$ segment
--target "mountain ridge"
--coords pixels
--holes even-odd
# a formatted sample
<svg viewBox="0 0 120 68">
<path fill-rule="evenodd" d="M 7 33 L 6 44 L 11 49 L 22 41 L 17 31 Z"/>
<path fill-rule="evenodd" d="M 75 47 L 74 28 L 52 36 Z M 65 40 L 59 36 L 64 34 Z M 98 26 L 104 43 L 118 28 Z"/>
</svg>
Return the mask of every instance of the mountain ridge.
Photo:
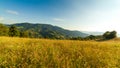
<svg viewBox="0 0 120 68">
<path fill-rule="evenodd" d="M 41 37 L 41 36 L 45 38 L 51 37 L 55 37 L 54 36 L 58 38 L 62 38 L 73 37 L 85 37 L 89 35 L 89 34 L 84 33 L 80 31 L 74 30 L 70 30 L 62 28 L 63 27 L 55 26 L 50 24 L 46 24 L 34 23 L 36 24 L 32 23 L 27 23 L 29 22 L 25 23 L 19 23 L 7 25 L 9 26 L 13 25 L 17 26 L 19 30 L 24 31 L 32 32 L 36 34 L 37 37 Z"/>
</svg>

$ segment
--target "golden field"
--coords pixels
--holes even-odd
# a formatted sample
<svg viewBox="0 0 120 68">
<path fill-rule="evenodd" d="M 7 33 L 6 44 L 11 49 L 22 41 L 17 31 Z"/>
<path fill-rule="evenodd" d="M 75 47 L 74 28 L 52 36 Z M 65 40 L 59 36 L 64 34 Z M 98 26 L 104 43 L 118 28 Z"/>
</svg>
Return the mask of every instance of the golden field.
<svg viewBox="0 0 120 68">
<path fill-rule="evenodd" d="M 63 40 L 58 40 L 40 39 L 35 39 L 23 38 L 19 38 L 13 37 L 15 38 L 9 37 L 0 37 L 0 68 L 120 68 L 120 41 L 116 41 L 114 40 L 102 42 L 90 41 L 81 41 Z"/>
</svg>

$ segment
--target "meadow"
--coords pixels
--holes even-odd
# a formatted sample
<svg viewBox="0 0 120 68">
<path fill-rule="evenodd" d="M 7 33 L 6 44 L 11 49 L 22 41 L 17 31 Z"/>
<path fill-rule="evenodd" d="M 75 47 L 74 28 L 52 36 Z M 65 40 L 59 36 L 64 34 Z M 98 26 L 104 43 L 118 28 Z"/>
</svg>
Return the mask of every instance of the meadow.
<svg viewBox="0 0 120 68">
<path fill-rule="evenodd" d="M 98 41 L 100 42 L 94 41 L 87 41 L 63 40 L 58 40 L 40 39 L 20 38 L 14 37 L 13 37 L 0 37 L 0 68 L 120 68 L 120 41 L 110 40 L 112 41 Z"/>
</svg>

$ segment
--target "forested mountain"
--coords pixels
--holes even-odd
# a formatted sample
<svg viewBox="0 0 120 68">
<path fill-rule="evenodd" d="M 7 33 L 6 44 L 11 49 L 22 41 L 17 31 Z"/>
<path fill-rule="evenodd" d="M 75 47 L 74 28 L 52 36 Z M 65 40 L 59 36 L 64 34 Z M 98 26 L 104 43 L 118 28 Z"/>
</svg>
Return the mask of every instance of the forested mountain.
<svg viewBox="0 0 120 68">
<path fill-rule="evenodd" d="M 72 31 L 64 29 L 60 27 L 47 24 L 38 24 L 24 23 L 19 23 L 15 24 L 7 25 L 9 26 L 13 25 L 17 26 L 17 27 L 20 31 L 27 32 L 29 35 L 29 37 L 35 37 L 50 38 L 58 38 L 56 39 L 63 38 L 76 37 L 80 36 L 78 37 L 85 37 L 89 35 L 84 33 L 83 33 L 79 31 Z"/>
<path fill-rule="evenodd" d="M 79 40 L 95 40 L 108 39 L 112 39 L 117 37 L 117 32 L 115 31 L 106 31 L 104 34 L 100 35 L 91 35 L 84 33 L 83 33 L 79 31 L 72 31 L 65 29 L 64 29 L 60 27 L 47 24 L 39 24 L 23 23 L 18 23 L 16 24 L 12 24 L 8 25 L 0 24 L 0 36 L 4 36 L 17 37 L 23 37 L 36 38 L 40 38 L 55 39 L 64 39 Z"/>
</svg>

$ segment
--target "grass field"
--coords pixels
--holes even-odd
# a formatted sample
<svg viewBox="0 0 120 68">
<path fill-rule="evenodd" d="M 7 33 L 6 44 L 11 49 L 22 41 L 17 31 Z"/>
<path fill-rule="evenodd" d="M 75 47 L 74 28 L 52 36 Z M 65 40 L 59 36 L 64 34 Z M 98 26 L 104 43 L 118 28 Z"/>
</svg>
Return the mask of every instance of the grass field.
<svg viewBox="0 0 120 68">
<path fill-rule="evenodd" d="M 1 37 L 0 37 L 0 68 L 120 68 L 120 41 L 108 41 L 104 42 L 88 41 L 81 41 L 63 40 L 56 40 L 38 39 L 20 38 Z"/>
</svg>

